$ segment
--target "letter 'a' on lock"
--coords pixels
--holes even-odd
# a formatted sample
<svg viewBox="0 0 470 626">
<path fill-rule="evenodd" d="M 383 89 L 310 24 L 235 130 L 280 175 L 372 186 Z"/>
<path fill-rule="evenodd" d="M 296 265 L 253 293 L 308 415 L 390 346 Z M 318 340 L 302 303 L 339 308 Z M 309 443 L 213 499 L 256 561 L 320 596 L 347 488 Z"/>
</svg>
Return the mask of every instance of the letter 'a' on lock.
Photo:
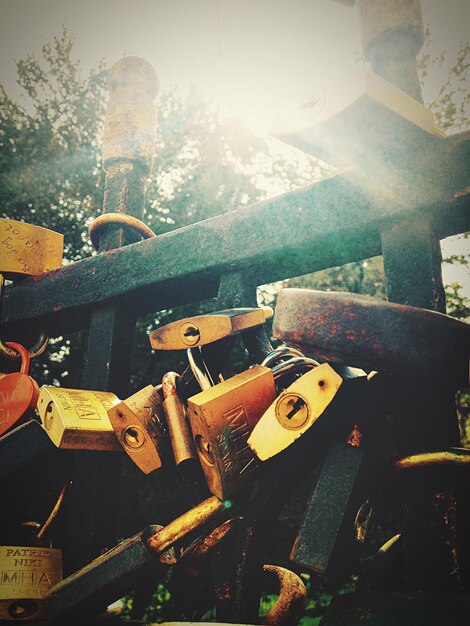
<svg viewBox="0 0 470 626">
<path fill-rule="evenodd" d="M 257 365 L 188 399 L 188 414 L 196 448 L 210 491 L 219 498 L 224 499 L 236 491 L 257 467 L 257 459 L 247 444 L 248 437 L 261 416 L 276 398 L 276 392 L 272 371 L 266 367 Z"/>
<path fill-rule="evenodd" d="M 14 546 L 0 546 L 0 620 L 19 621 L 27 621 L 40 619 L 44 617 L 43 599 L 51 588 L 62 580 L 62 554 L 60 549 L 54 548 Z"/>
<path fill-rule="evenodd" d="M 108 410 L 121 401 L 115 394 L 109 392 L 91 391 L 43 386 L 40 391 L 37 407 L 43 426 L 54 444 L 60 448 L 109 451 L 120 451 L 121 447 L 116 437 L 108 416 Z"/>
<path fill-rule="evenodd" d="M 165 435 L 161 426 L 163 410 L 161 397 L 156 388 L 150 384 L 125 400 L 113 406 L 108 412 L 109 419 L 118 441 L 124 450 L 141 471 L 147 474 L 161 467 L 163 463 L 162 457 Z"/>
<path fill-rule="evenodd" d="M 63 235 L 54 231 L 38 226 L 6 218 L 0 218 L 0 273 L 9 279 L 13 280 L 22 276 L 37 275 L 61 267 L 63 252 Z"/>
<path fill-rule="evenodd" d="M 242 331 L 264 324 L 273 314 L 273 310 L 269 307 L 262 307 L 258 308 L 240 308 L 224 310 L 179 320 L 166 325 L 150 333 L 149 337 L 152 348 L 158 350 L 180 350 L 205 345 Z"/>
<path fill-rule="evenodd" d="M 277 397 L 261 418 L 248 439 L 248 444 L 259 459 L 263 461 L 269 459 L 287 448 L 310 428 L 321 415 L 333 399 L 342 383 L 342 379 L 329 364 L 323 363 L 299 378 Z"/>
</svg>

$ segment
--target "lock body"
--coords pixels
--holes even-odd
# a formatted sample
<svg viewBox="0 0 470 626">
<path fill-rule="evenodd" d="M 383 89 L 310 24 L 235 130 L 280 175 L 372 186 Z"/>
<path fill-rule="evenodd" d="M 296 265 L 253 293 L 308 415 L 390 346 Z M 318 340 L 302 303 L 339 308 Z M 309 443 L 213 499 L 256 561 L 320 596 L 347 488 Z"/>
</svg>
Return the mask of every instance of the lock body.
<svg viewBox="0 0 470 626">
<path fill-rule="evenodd" d="M 342 383 L 342 378 L 327 363 L 318 366 L 298 379 L 279 395 L 277 399 L 267 409 L 254 429 L 248 440 L 248 444 L 259 459 L 264 461 L 274 456 L 288 447 L 307 431 L 318 419 L 334 398 Z"/>
<path fill-rule="evenodd" d="M 55 445 L 60 448 L 91 450 L 114 451 L 121 449 L 108 416 L 108 411 L 121 401 L 112 392 L 103 392 L 71 389 L 43 386 L 40 391 L 38 403 L 38 411 L 44 427 Z"/>
<path fill-rule="evenodd" d="M 5 375 L 0 377 L 0 436 L 8 430 L 14 425 L 27 417 L 36 407 L 39 395 L 39 388 L 35 380 L 28 375 L 30 360 L 29 352 L 20 344 L 13 342 L 6 342 L 8 347 L 16 350 L 20 354 L 21 360 L 21 364 L 20 371 Z"/>
<path fill-rule="evenodd" d="M 188 399 L 188 413 L 196 449 L 210 490 L 216 496 L 223 499 L 235 492 L 247 479 L 257 467 L 257 460 L 253 452 L 247 444 L 248 437 L 262 415 L 275 399 L 276 393 L 273 375 L 271 369 L 261 366 L 255 366 L 227 380 Z"/>
<path fill-rule="evenodd" d="M 40 619 L 43 615 L 43 599 L 51 588 L 62 580 L 62 559 L 61 550 L 53 548 L 14 546 L 0 546 L 0 620 L 8 620 L 23 621 Z"/>
<path fill-rule="evenodd" d="M 162 427 L 162 399 L 156 388 L 150 384 L 127 399 L 112 406 L 108 412 L 109 420 L 119 443 L 130 458 L 145 474 L 149 473 L 161 467 L 163 463 L 165 441 L 166 437 Z"/>
<path fill-rule="evenodd" d="M 192 348 L 205 345 L 245 330 L 261 325 L 272 316 L 273 312 L 270 307 L 261 307 L 259 308 L 239 308 L 229 309 L 183 319 L 168 324 L 150 333 L 149 337 L 152 348 L 159 350 L 178 350 Z"/>
<path fill-rule="evenodd" d="M 60 267 L 62 263 L 63 245 L 63 235 L 52 230 L 6 218 L 0 218 L 0 273 L 8 279 L 12 279 L 27 275 L 37 275 Z"/>
</svg>

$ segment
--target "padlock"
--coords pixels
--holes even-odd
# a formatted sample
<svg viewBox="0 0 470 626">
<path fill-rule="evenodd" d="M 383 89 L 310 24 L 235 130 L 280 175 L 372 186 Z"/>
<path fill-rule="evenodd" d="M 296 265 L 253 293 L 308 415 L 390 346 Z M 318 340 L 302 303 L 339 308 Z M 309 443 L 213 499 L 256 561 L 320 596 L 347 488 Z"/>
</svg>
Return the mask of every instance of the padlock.
<svg viewBox="0 0 470 626">
<path fill-rule="evenodd" d="M 279 291 L 273 326 L 273 336 L 317 358 L 380 371 L 436 374 L 441 377 L 454 369 L 456 363 L 467 363 L 470 341 L 470 328 L 468 324 L 438 312 L 394 303 L 379 301 L 371 297 L 352 293 L 330 292 L 290 288 Z"/>
<path fill-rule="evenodd" d="M 108 411 L 121 401 L 114 393 L 106 392 L 81 390 L 45 386 L 41 387 L 37 408 L 44 427 L 54 444 L 59 448 L 74 449 L 112 451 L 122 450 L 120 444 L 116 437 L 108 416 Z"/>
<path fill-rule="evenodd" d="M 152 348 L 159 350 L 178 350 L 199 347 L 214 342 L 229 336 L 263 324 L 273 315 L 273 310 L 269 307 L 255 308 L 234 308 L 196 316 L 172 322 L 150 333 L 149 337 Z"/>
<path fill-rule="evenodd" d="M 0 620 L 35 620 L 43 617 L 43 600 L 50 589 L 62 579 L 62 559 L 61 550 L 56 548 L 15 546 L 0 546 Z"/>
<path fill-rule="evenodd" d="M 60 549 L 51 547 L 47 534 L 49 527 L 59 511 L 66 491 L 66 485 L 61 491 L 57 500 L 45 522 L 41 524 L 37 522 L 23 522 L 15 532 L 15 545 L 0 546 L 0 620 L 25 621 L 36 620 L 44 618 L 44 599 L 50 589 L 62 580 L 62 553 Z M 17 545 L 24 542 L 28 545 Z"/>
<path fill-rule="evenodd" d="M 225 498 L 237 490 L 251 475 L 257 466 L 257 460 L 247 443 L 248 437 L 260 418 L 273 401 L 276 395 L 273 373 L 269 368 L 257 365 L 224 381 L 188 399 L 188 413 L 195 444 L 210 491 L 220 498 Z"/>
<path fill-rule="evenodd" d="M 166 439 L 162 423 L 162 416 L 163 412 L 162 401 L 158 388 L 148 385 L 125 400 L 115 405 L 107 411 L 110 422 L 118 441 L 124 450 L 141 471 L 147 474 L 159 468 L 163 465 L 165 454 Z"/>
<path fill-rule="evenodd" d="M 192 460 L 197 460 L 197 456 L 192 437 L 186 409 L 184 404 L 178 396 L 176 386 L 180 376 L 172 371 L 163 376 L 162 383 L 162 390 L 164 398 L 163 404 L 163 408 L 165 412 L 167 426 L 174 457 L 177 466 Z"/>
<path fill-rule="evenodd" d="M 6 218 L 0 218 L 0 274 L 11 280 L 28 275 L 37 275 L 60 267 L 62 263 L 63 245 L 63 235 L 54 231 L 38 226 Z"/>
<path fill-rule="evenodd" d="M 20 372 L 11 373 L 6 375 L 0 379 L 0 435 L 4 433 L 20 421 L 23 417 L 27 417 L 35 409 L 39 395 L 39 388 L 36 382 L 28 375 L 30 360 L 29 352 L 22 346 L 14 342 L 6 342 L 9 347 L 16 350 L 21 355 L 21 365 Z"/>
<path fill-rule="evenodd" d="M 343 381 L 340 375 L 336 373 L 330 365 L 324 363 L 303 375 L 282 392 L 261 417 L 248 439 L 248 444 L 259 459 L 264 461 L 284 450 L 292 444 L 316 423 L 335 396 Z"/>
</svg>

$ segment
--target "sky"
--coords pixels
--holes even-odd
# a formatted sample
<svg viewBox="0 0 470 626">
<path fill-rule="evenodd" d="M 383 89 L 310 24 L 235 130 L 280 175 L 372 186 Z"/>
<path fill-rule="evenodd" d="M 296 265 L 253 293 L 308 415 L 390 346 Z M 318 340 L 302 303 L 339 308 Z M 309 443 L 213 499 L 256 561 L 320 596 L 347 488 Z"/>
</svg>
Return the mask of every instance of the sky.
<svg viewBox="0 0 470 626">
<path fill-rule="evenodd" d="M 0 80 L 11 95 L 16 94 L 14 60 L 40 51 L 41 45 L 60 33 L 63 24 L 76 40 L 75 52 L 85 69 L 92 67 L 103 56 L 110 65 L 125 53 L 140 56 L 150 61 L 157 71 L 162 89 L 172 84 L 186 89 L 193 83 L 229 113 L 237 114 L 253 127 L 265 131 L 276 117 L 287 115 L 317 89 L 337 75 L 344 81 L 344 74 L 363 67 L 356 10 L 330 0 L 0 0 Z M 470 0 L 422 0 L 423 21 L 429 27 L 436 54 L 445 49 L 451 62 L 461 41 L 468 41 L 470 26 Z M 443 82 L 437 74 L 428 82 L 436 87 Z"/>
<path fill-rule="evenodd" d="M 22 95 L 15 82 L 15 61 L 31 53 L 39 54 L 42 45 L 60 33 L 63 24 L 76 41 L 75 52 L 86 72 L 103 56 L 110 65 L 126 54 L 141 56 L 153 64 L 159 76 L 161 90 L 175 84 L 185 91 L 193 84 L 221 107 L 222 112 L 239 116 L 254 131 L 267 132 L 277 118 L 292 121 L 300 104 L 313 97 L 331 81 L 342 81 L 346 91 L 353 72 L 364 69 L 356 10 L 333 0 L 0 0 L 0 81 L 10 95 L 21 102 Z M 434 68 L 428 78 L 424 99 L 432 99 L 455 61 L 458 48 L 470 40 L 470 0 L 421 0 L 423 22 L 429 29 L 432 43 L 431 52 L 437 56 L 444 50 L 448 58 L 441 69 Z"/>
</svg>

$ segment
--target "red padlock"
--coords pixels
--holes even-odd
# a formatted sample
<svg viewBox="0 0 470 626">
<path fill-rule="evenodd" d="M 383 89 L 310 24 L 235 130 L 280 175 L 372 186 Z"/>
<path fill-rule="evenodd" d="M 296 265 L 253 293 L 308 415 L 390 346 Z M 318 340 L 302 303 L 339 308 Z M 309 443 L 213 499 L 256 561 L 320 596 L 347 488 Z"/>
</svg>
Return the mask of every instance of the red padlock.
<svg viewBox="0 0 470 626">
<path fill-rule="evenodd" d="M 19 372 L 11 373 L 3 376 L 0 380 L 0 435 L 6 432 L 22 418 L 35 409 L 39 394 L 39 388 L 37 384 L 28 374 L 30 362 L 30 356 L 28 350 L 21 345 L 15 342 L 7 342 L 6 345 L 15 350 L 20 354 L 21 360 L 21 367 Z"/>
</svg>

